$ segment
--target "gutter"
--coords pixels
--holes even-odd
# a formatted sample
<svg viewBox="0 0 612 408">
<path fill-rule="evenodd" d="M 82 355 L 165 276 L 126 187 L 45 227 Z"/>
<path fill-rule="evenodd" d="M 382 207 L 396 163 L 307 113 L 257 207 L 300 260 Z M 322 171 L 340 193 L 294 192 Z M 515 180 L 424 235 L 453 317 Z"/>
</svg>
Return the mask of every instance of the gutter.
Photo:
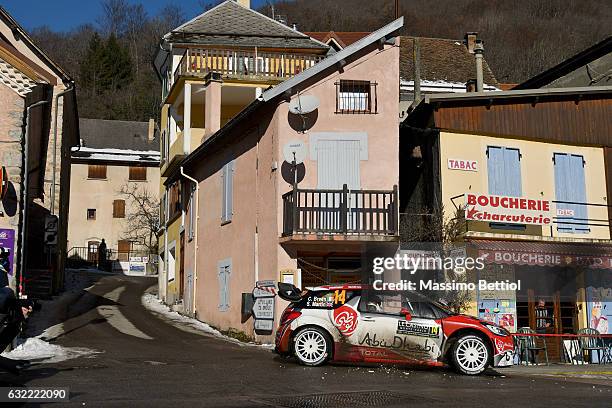
<svg viewBox="0 0 612 408">
<path fill-rule="evenodd" d="M 199 190 L 199 184 L 197 180 L 190 176 L 185 173 L 182 165 L 180 171 L 181 176 L 194 183 L 195 187 L 195 201 L 192 205 L 191 212 L 195 211 L 195 225 L 190 227 L 193 228 L 194 236 L 193 238 L 194 242 L 194 264 L 193 268 L 194 274 L 193 281 L 192 302 L 191 309 L 195 317 L 196 313 L 196 302 L 195 304 L 197 285 L 197 264 L 198 242 L 198 226 L 199 216 L 198 212 Z M 184 281 L 180 283 L 184 285 Z"/>
<path fill-rule="evenodd" d="M 57 137 L 58 127 L 57 123 L 58 119 L 58 115 L 59 105 L 58 107 L 59 98 L 68 93 L 74 90 L 74 85 L 72 85 L 60 93 L 55 95 L 55 110 L 54 115 L 53 138 L 53 151 L 52 174 L 52 180 L 51 191 L 50 200 L 51 198 L 50 213 L 55 216 L 55 202 L 56 180 L 57 151 Z M 80 146 L 80 140 L 79 142 L 79 148 Z"/>
</svg>

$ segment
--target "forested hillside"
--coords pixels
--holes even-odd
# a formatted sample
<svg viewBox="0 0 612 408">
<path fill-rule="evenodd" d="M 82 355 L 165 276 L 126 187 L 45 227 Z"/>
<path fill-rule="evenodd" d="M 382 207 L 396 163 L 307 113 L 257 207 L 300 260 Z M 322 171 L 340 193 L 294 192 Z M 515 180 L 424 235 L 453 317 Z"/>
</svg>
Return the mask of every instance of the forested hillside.
<svg viewBox="0 0 612 408">
<path fill-rule="evenodd" d="M 520 82 L 532 76 L 612 34 L 612 7 L 608 0 L 400 0 L 401 14 L 405 16 L 404 34 L 422 36 L 461 39 L 466 31 L 477 31 L 485 43 L 485 57 L 500 82 Z M 67 33 L 56 33 L 44 27 L 33 30 L 33 35 L 42 47 L 76 79 L 79 92 L 79 109 L 81 116 L 112 119 L 143 120 L 156 116 L 160 101 L 160 86 L 152 67 L 151 61 L 162 35 L 193 16 L 184 14 L 178 1 L 172 3 L 155 16 L 147 14 L 142 5 L 130 5 L 124 0 L 103 0 L 103 14 L 89 25 L 77 28 Z M 275 14 L 284 16 L 290 25 L 295 24 L 300 31 L 371 31 L 394 19 L 394 0 L 296 0 L 275 2 Z M 217 1 L 201 1 L 202 10 L 211 7 Z M 259 11 L 271 16 L 271 7 L 265 5 Z"/>
</svg>

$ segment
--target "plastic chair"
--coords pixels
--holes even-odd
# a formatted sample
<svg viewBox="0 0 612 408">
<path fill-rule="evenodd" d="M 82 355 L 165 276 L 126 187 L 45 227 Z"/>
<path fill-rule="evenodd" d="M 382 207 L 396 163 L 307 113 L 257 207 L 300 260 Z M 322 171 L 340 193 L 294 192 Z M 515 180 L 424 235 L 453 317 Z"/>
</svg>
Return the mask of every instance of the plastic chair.
<svg viewBox="0 0 612 408">
<path fill-rule="evenodd" d="M 544 351 L 547 366 L 549 363 L 546 343 L 544 338 L 532 335 L 537 333 L 529 327 L 523 327 L 518 329 L 517 334 L 528 334 L 531 336 L 518 336 L 519 341 L 520 355 L 520 359 L 523 360 L 523 356 L 525 356 L 524 360 L 527 366 L 533 360 L 536 365 L 540 364 L 537 358 L 539 351 Z M 541 341 L 541 345 L 537 344 Z"/>
<path fill-rule="evenodd" d="M 580 346 L 580 352 L 583 357 L 586 351 L 590 363 L 592 359 L 592 355 L 593 351 L 597 351 L 598 360 L 598 364 L 602 364 L 602 354 L 606 359 L 606 349 L 604 345 L 603 340 L 599 331 L 595 329 L 591 328 L 584 328 L 577 332 L 578 337 Z"/>
</svg>

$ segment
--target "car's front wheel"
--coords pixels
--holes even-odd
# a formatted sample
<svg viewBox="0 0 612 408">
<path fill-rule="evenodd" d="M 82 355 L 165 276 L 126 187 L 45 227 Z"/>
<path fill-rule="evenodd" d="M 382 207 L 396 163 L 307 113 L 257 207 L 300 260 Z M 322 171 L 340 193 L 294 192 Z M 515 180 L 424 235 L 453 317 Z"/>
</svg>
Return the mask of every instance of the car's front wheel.
<svg viewBox="0 0 612 408">
<path fill-rule="evenodd" d="M 477 375 L 481 373 L 487 368 L 489 361 L 489 348 L 483 339 L 476 335 L 465 335 L 456 340 L 452 347 L 451 354 L 453 365 L 458 372 L 468 375 Z"/>
<path fill-rule="evenodd" d="M 318 366 L 324 364 L 329 358 L 332 345 L 331 339 L 329 337 L 324 331 L 315 327 L 308 327 L 299 331 L 294 338 L 294 352 L 296 357 L 300 363 L 309 366 Z"/>
</svg>

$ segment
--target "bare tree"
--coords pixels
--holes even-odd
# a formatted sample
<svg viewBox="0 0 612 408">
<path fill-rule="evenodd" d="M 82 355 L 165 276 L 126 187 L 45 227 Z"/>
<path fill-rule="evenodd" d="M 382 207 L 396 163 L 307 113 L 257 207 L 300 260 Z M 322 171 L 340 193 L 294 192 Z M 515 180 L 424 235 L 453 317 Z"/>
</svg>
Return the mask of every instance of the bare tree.
<svg viewBox="0 0 612 408">
<path fill-rule="evenodd" d="M 156 195 L 152 193 L 144 187 L 131 183 L 127 183 L 121 187 L 119 193 L 126 198 L 126 225 L 123 238 L 132 242 L 136 242 L 144 246 L 150 255 L 157 253 L 157 241 L 156 232 L 159 226 L 159 208 L 160 204 Z"/>
<path fill-rule="evenodd" d="M 130 9 L 130 6 L 126 0 L 105 0 L 101 2 L 102 8 L 102 14 L 98 19 L 98 23 L 104 35 L 107 36 L 113 34 L 118 38 L 123 36 L 127 30 L 127 16 Z"/>
</svg>

